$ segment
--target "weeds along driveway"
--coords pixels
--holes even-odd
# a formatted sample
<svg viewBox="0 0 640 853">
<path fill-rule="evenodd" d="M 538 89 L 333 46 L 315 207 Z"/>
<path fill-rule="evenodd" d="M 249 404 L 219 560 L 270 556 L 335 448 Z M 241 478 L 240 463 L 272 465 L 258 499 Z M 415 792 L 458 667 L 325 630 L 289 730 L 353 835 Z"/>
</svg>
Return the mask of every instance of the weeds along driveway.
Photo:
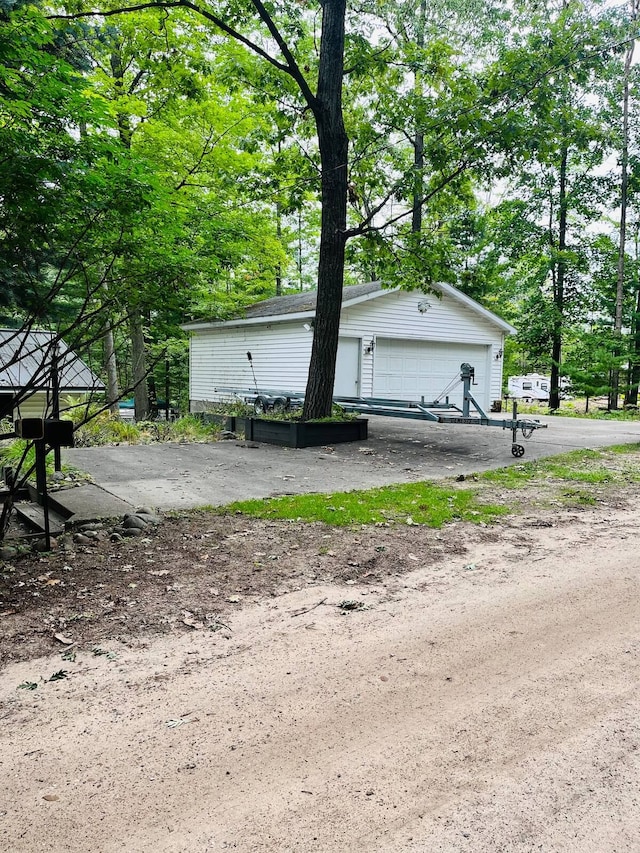
<svg viewBox="0 0 640 853">
<path fill-rule="evenodd" d="M 511 433 L 498 428 L 461 425 L 445 425 L 392 418 L 370 418 L 368 441 L 313 448 L 293 449 L 232 439 L 206 444 L 184 444 L 170 443 L 132 446 L 124 445 L 87 448 L 63 449 L 63 460 L 89 474 L 97 484 L 113 494 L 136 505 L 147 504 L 165 510 L 224 504 L 243 499 L 312 492 L 330 492 L 471 474 L 554 455 L 576 449 L 640 442 L 640 423 L 549 417 L 539 419 L 548 429 L 536 430 L 529 441 L 520 441 L 527 451 L 521 460 L 511 455 Z"/>
</svg>

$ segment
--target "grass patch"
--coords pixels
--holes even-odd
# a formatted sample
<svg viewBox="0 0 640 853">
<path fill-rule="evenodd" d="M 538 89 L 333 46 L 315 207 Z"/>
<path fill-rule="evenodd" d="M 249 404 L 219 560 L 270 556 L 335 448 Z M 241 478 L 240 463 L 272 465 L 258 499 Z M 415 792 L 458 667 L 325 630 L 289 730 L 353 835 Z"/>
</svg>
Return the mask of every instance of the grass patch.
<svg viewBox="0 0 640 853">
<path fill-rule="evenodd" d="M 227 513 L 234 512 L 265 519 L 297 520 L 307 522 L 322 522 L 333 526 L 378 525 L 391 523 L 424 525 L 435 528 L 454 520 L 489 523 L 510 510 L 506 506 L 481 503 L 477 498 L 476 490 L 437 486 L 427 482 L 391 486 L 326 495 L 314 494 L 238 502 L 229 505 L 221 511 Z"/>
<path fill-rule="evenodd" d="M 616 465 L 609 464 L 614 455 L 621 456 L 639 452 L 640 444 L 621 445 L 601 450 L 578 450 L 547 459 L 517 464 L 477 475 L 479 480 L 488 483 L 498 485 L 504 488 L 516 489 L 538 482 L 548 481 L 575 482 L 596 485 L 632 480 L 640 482 L 640 471 L 636 468 L 620 468 Z"/>
<path fill-rule="evenodd" d="M 621 454 L 625 454 L 636 453 L 640 451 L 640 443 L 633 443 L 635 444 L 613 445 L 607 448 L 608 453 Z"/>
<path fill-rule="evenodd" d="M 561 502 L 571 507 L 580 506 L 594 506 L 598 503 L 598 499 L 593 495 L 580 489 L 574 489 L 563 492 L 561 498 Z"/>
<path fill-rule="evenodd" d="M 492 523 L 505 513 L 522 511 L 523 505 L 588 507 L 599 503 L 606 488 L 640 483 L 640 465 L 637 458 L 640 443 L 595 450 L 578 450 L 547 459 L 515 464 L 496 470 L 474 475 L 475 485 L 472 489 L 450 484 L 416 483 L 325 495 L 314 494 L 238 502 L 213 511 L 225 513 L 235 512 L 263 519 L 296 520 L 306 522 L 318 521 L 333 526 L 396 524 L 417 524 L 437 528 L 455 519 L 478 523 Z M 514 494 L 507 499 L 503 490 L 509 490 Z M 501 491 L 500 503 L 496 503 L 496 494 Z"/>
</svg>

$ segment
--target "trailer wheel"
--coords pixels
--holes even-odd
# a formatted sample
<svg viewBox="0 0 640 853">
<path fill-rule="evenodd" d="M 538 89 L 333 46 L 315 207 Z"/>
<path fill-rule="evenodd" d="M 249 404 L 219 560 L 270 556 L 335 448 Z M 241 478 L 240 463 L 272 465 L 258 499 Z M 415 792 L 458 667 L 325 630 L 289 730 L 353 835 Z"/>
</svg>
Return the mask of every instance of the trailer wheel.
<svg viewBox="0 0 640 853">
<path fill-rule="evenodd" d="M 519 458 L 523 456 L 525 452 L 525 448 L 519 444 L 512 444 L 512 454 L 514 457 Z"/>
<path fill-rule="evenodd" d="M 268 411 L 268 402 L 267 398 L 260 396 L 255 398 L 253 406 L 254 406 L 254 412 L 259 415 L 264 414 Z"/>
<path fill-rule="evenodd" d="M 284 396 L 279 396 L 274 399 L 271 407 L 273 412 L 278 413 L 283 413 L 289 410 L 289 401 Z"/>
</svg>

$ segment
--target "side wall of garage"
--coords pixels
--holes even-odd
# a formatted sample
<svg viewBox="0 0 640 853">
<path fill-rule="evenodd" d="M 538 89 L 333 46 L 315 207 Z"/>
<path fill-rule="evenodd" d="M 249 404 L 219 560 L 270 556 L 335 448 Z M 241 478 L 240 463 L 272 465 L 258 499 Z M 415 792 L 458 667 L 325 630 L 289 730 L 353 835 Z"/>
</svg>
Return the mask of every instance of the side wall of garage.
<svg viewBox="0 0 640 853">
<path fill-rule="evenodd" d="M 190 347 L 190 395 L 192 412 L 206 410 L 206 403 L 233 400 L 233 394 L 219 389 L 242 388 L 252 392 L 257 385 L 260 390 L 282 390 L 303 392 L 306 386 L 312 339 L 312 334 L 299 322 L 231 326 L 226 325 L 192 333 Z M 252 353 L 252 363 L 247 359 L 247 351 Z"/>
</svg>

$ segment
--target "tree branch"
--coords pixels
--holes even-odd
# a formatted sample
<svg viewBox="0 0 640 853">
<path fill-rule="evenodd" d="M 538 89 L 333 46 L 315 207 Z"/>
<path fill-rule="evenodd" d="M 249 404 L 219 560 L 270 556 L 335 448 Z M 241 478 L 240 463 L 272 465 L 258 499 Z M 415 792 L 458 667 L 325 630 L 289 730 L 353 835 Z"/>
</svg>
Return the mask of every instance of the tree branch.
<svg viewBox="0 0 640 853">
<path fill-rule="evenodd" d="M 149 0 L 151 1 L 107 10 L 96 10 L 83 12 L 47 15 L 48 20 L 60 19 L 71 20 L 92 17 L 109 17 L 149 9 L 168 9 L 183 8 L 194 12 L 213 24 L 226 35 L 241 43 L 248 49 L 266 61 L 278 70 L 292 77 L 299 87 L 310 108 L 314 109 L 317 101 L 292 54 L 271 17 L 259 0 L 251 0 L 252 4 L 278 45 L 287 61 L 287 65 L 273 57 L 264 49 L 213 13 L 190 0 Z"/>
</svg>

